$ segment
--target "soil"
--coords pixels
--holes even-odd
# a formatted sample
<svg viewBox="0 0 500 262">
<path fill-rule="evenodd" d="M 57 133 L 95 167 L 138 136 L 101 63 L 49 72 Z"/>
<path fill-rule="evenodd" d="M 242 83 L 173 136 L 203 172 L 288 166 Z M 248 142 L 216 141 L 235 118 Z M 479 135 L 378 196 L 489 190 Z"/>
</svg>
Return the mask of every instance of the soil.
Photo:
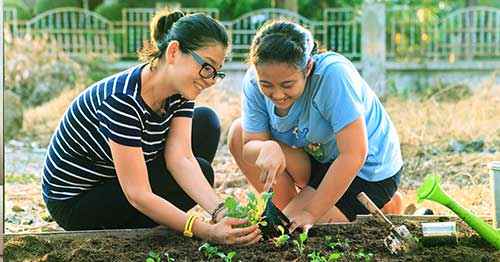
<svg viewBox="0 0 500 262">
<path fill-rule="evenodd" d="M 312 228 L 305 243 L 305 250 L 301 255 L 290 239 L 283 246 L 278 247 L 270 240 L 261 242 L 253 246 L 247 247 L 238 247 L 212 244 L 226 254 L 231 251 L 237 252 L 232 261 L 311 261 L 311 257 L 307 256 L 314 251 L 319 253 L 327 258 L 333 253 L 341 254 L 337 261 L 368 261 L 360 255 L 360 252 L 373 255 L 365 255 L 372 261 L 448 261 L 473 262 L 500 261 L 500 252 L 482 238 L 466 224 L 454 217 L 429 216 L 424 218 L 420 217 L 389 217 L 396 224 L 405 224 L 416 238 L 422 239 L 421 228 L 421 222 L 442 221 L 457 221 L 457 229 L 458 245 L 423 246 L 420 241 L 417 248 L 406 254 L 398 256 L 392 255 L 383 244 L 383 239 L 387 236 L 388 232 L 383 225 L 369 217 L 364 217 L 352 224 L 340 224 L 318 225 Z M 163 228 L 156 229 L 80 232 L 47 233 L 26 235 L 5 235 L 5 261 L 129 261 L 145 261 L 150 251 L 161 254 L 167 253 L 177 261 L 221 261 L 221 257 L 216 257 L 209 260 L 198 249 L 206 241 L 185 238 L 181 233 Z M 328 246 L 329 242 L 344 241 L 348 240 L 348 245 L 339 245 L 332 248 Z M 327 241 L 324 236 L 332 236 L 332 240 Z M 297 235 L 293 234 L 291 239 L 298 239 Z M 162 256 L 162 261 L 166 261 L 166 257 Z"/>
</svg>

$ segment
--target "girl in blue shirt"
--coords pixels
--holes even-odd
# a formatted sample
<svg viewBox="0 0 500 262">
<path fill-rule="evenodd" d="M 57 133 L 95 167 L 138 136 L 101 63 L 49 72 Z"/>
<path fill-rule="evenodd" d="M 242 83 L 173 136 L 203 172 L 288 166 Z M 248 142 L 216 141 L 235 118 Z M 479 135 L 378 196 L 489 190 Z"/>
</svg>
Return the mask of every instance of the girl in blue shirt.
<svg viewBox="0 0 500 262">
<path fill-rule="evenodd" d="M 242 118 L 234 121 L 229 134 L 229 149 L 242 172 L 258 191 L 266 192 L 272 187 L 275 194 L 274 202 L 292 221 L 291 231 L 299 227 L 306 231 L 313 223 L 326 222 L 354 221 L 357 214 L 368 214 L 367 210 L 355 198 L 361 192 L 365 192 L 384 213 L 402 213 L 402 197 L 397 191 L 403 164 L 398 137 L 394 126 L 379 100 L 349 60 L 339 54 L 332 52 L 319 53 L 309 30 L 289 21 L 275 21 L 266 24 L 257 33 L 252 43 L 249 60 L 252 66 L 247 72 L 242 85 Z M 296 187 L 302 189 L 298 193 Z"/>
</svg>

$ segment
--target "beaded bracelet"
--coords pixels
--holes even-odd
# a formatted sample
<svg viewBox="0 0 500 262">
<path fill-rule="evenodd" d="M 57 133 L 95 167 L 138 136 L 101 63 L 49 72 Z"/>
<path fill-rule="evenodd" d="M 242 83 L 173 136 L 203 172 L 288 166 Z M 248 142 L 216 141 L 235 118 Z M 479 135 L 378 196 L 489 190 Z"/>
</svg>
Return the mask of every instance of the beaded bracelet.
<svg viewBox="0 0 500 262">
<path fill-rule="evenodd" d="M 223 202 L 219 204 L 213 211 L 211 215 L 211 221 L 213 224 L 217 223 L 216 218 L 218 214 L 224 207 L 224 203 Z"/>
</svg>

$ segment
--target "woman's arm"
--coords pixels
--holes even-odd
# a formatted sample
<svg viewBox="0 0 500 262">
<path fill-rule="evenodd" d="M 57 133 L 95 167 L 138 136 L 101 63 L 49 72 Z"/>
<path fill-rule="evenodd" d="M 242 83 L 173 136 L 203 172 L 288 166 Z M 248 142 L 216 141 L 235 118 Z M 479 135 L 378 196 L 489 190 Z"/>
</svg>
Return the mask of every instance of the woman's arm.
<svg viewBox="0 0 500 262">
<path fill-rule="evenodd" d="M 210 184 L 206 179 L 192 151 L 191 142 L 191 131 L 192 119 L 184 117 L 176 117 L 171 120 L 169 134 L 165 144 L 165 156 L 166 163 L 170 172 L 176 181 L 187 194 L 197 203 L 210 214 L 222 202 L 215 192 Z"/>
<path fill-rule="evenodd" d="M 151 189 L 149 182 L 145 161 L 143 155 L 142 148 L 138 147 L 133 147 L 121 145 L 111 140 L 109 142 L 119 182 L 127 199 L 131 204 L 135 208 L 158 223 L 182 232 L 188 216 L 187 214 L 164 199 L 154 194 Z M 195 223 L 193 229 L 193 233 L 197 236 L 203 239 L 208 239 L 213 234 L 211 231 L 214 226 L 204 223 Z"/>
</svg>

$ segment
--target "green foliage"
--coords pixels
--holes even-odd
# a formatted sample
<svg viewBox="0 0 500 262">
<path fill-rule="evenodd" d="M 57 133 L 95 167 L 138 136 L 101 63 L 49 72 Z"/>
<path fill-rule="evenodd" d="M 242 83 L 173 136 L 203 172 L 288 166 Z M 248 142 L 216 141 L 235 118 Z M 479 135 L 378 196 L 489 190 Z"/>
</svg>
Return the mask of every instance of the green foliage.
<svg viewBox="0 0 500 262">
<path fill-rule="evenodd" d="M 148 257 L 146 260 L 146 262 L 162 262 L 161 255 L 154 252 L 150 252 L 148 255 Z M 165 252 L 164 255 L 166 259 L 164 262 L 171 262 L 175 261 L 175 259 L 170 257 L 170 254 L 167 252 Z"/>
<path fill-rule="evenodd" d="M 235 251 L 231 251 L 227 253 L 227 255 L 222 252 L 219 251 L 217 247 L 212 246 L 208 243 L 207 242 L 200 246 L 198 250 L 199 251 L 201 252 L 203 249 L 205 257 L 210 260 L 212 257 L 216 257 L 217 256 L 223 259 L 224 262 L 232 262 L 232 258 L 236 255 L 236 252 Z"/>
<path fill-rule="evenodd" d="M 56 1 L 52 0 L 37 0 L 35 6 L 35 14 L 40 14 L 46 11 L 57 8 L 64 7 L 82 7 L 81 4 L 80 0 L 60 0 Z"/>
<path fill-rule="evenodd" d="M 371 259 L 373 255 L 372 253 L 367 253 L 363 250 L 365 249 L 360 249 L 358 253 L 354 253 L 353 256 L 356 260 L 357 261 L 367 261 L 365 262 L 371 261 Z"/>
<path fill-rule="evenodd" d="M 200 0 L 197 6 L 198 7 L 215 8 L 219 8 L 220 20 L 232 20 L 248 12 L 264 8 L 271 8 L 271 0 L 247 0 L 243 1 L 221 0 Z"/>
<path fill-rule="evenodd" d="M 25 21 L 30 19 L 34 16 L 33 15 L 30 9 L 27 5 L 22 2 L 21 2 L 18 0 L 5 0 L 4 3 L 4 8 L 7 7 L 15 8 L 17 12 L 17 18 L 18 20 Z"/>
<path fill-rule="evenodd" d="M 5 183 L 14 183 L 27 184 L 35 182 L 39 182 L 40 178 L 36 177 L 35 175 L 31 173 L 21 174 L 5 173 Z"/>
<path fill-rule="evenodd" d="M 283 227 L 284 226 L 278 225 L 278 229 L 280 230 L 281 234 L 282 235 L 278 237 L 276 241 L 277 246 L 282 246 L 290 237 L 289 235 L 285 234 L 285 231 Z"/>
<path fill-rule="evenodd" d="M 304 232 L 299 234 L 299 240 L 294 239 L 293 242 L 297 247 L 300 254 L 303 254 L 305 247 L 304 243 L 308 237 L 306 233 L 305 234 Z"/>
<path fill-rule="evenodd" d="M 100 4 L 96 7 L 95 12 L 102 16 L 111 21 L 122 21 L 122 9 L 128 6 L 125 5 L 127 4 L 117 2 L 113 2 L 107 3 L 108 2 Z"/>
<path fill-rule="evenodd" d="M 274 196 L 274 193 L 262 193 L 259 198 L 252 192 L 248 192 L 247 197 L 249 198 L 249 202 L 243 205 L 238 201 L 234 198 L 230 196 L 224 201 L 224 205 L 227 209 L 225 216 L 236 218 L 243 218 L 248 217 L 249 221 L 246 225 L 243 225 L 243 227 L 250 225 L 259 224 L 263 226 L 267 225 L 266 221 L 262 221 L 262 212 L 263 212 L 267 202 Z"/>
<path fill-rule="evenodd" d="M 70 89 L 76 86 L 78 83 L 87 82 L 85 69 L 80 65 L 66 55 L 62 49 L 57 44 L 55 40 L 45 35 L 32 37 L 28 34 L 22 39 L 12 36 L 7 33 L 4 38 L 5 58 L 5 89 L 10 90 L 21 98 L 24 105 L 31 106 L 38 106 L 50 100 L 58 95 L 66 88 Z"/>
</svg>

